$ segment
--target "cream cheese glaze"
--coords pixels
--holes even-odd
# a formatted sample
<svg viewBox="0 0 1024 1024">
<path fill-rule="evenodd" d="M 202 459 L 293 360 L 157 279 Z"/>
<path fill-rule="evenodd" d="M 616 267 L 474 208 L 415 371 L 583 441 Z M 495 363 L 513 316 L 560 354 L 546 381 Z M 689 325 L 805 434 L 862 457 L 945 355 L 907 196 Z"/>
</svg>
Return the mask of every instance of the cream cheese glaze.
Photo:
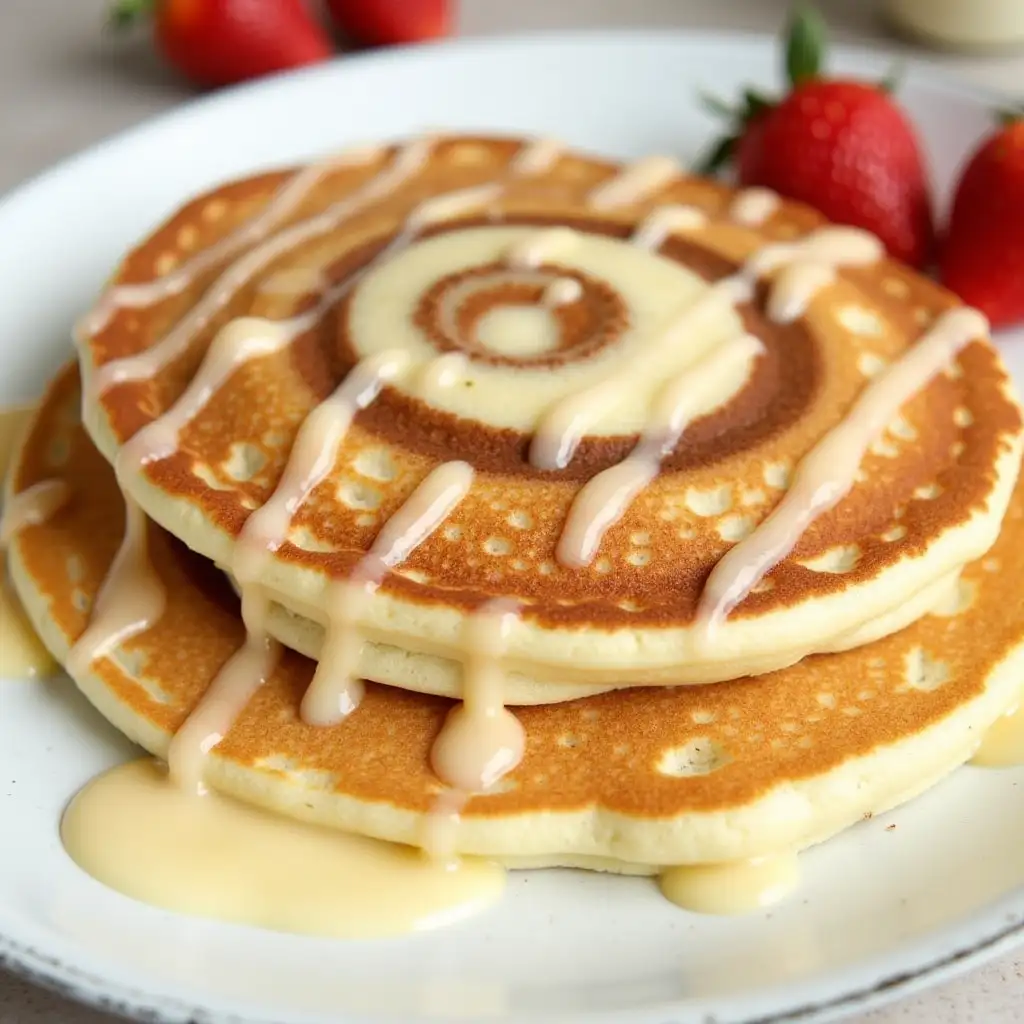
<svg viewBox="0 0 1024 1024">
<path fill-rule="evenodd" d="M 754 187 L 744 189 L 738 192 L 729 209 L 729 216 L 738 223 L 750 227 L 756 227 L 762 225 L 773 215 L 780 205 L 779 194 L 770 189 Z"/>
<path fill-rule="evenodd" d="M 246 247 L 263 240 L 295 210 L 321 180 L 338 167 L 369 162 L 380 155 L 381 147 L 373 146 L 348 150 L 305 168 L 293 177 L 267 205 L 261 213 L 215 244 L 199 252 L 166 275 L 149 282 L 116 285 L 108 290 L 90 316 L 89 325 L 91 330 L 99 330 L 119 308 L 139 308 L 151 305 L 182 292 L 194 278 L 236 255 Z M 394 168 L 399 174 L 422 158 L 422 142 L 418 142 L 419 148 L 410 152 L 408 161 Z"/>
<path fill-rule="evenodd" d="M 605 410 L 619 402 L 624 392 L 628 392 L 632 375 L 643 372 L 643 363 L 635 363 L 559 401 L 548 410 L 537 425 L 530 447 L 529 459 L 536 468 L 547 470 L 564 469 L 572 460 L 582 440 Z M 662 352 L 678 347 L 688 334 L 695 331 L 702 323 L 717 316 L 722 310 L 752 297 L 752 288 L 748 282 L 737 276 L 713 284 L 696 302 L 688 306 L 658 332 L 649 337 L 646 354 L 655 364 Z"/>
<path fill-rule="evenodd" d="M 581 238 L 579 233 L 568 228 L 555 227 L 526 235 L 510 245 L 505 255 L 505 263 L 511 270 L 529 270 L 567 255 L 580 244 Z"/>
<path fill-rule="evenodd" d="M 211 287 L 203 299 L 156 344 L 136 355 L 105 364 L 88 384 L 87 402 L 118 383 L 150 378 L 184 352 L 197 332 L 210 322 L 226 301 L 274 259 L 296 246 L 325 235 L 350 216 L 389 192 L 421 169 L 430 151 L 432 139 L 417 139 L 399 150 L 391 164 L 362 188 L 314 217 L 294 224 L 272 236 L 229 266 Z M 114 288 L 86 318 L 86 330 L 96 331 L 105 323 L 120 301 L 118 291 Z M 141 297 L 135 305 L 152 305 L 173 292 L 167 292 L 163 277 L 153 282 L 151 290 L 135 293 Z"/>
<path fill-rule="evenodd" d="M 302 703 L 302 712 L 305 720 L 314 724 L 328 725 L 347 715 L 358 705 L 362 685 L 355 671 L 363 641 L 358 630 L 365 597 L 379 586 L 386 573 L 401 562 L 440 527 L 452 510 L 468 494 L 474 475 L 473 468 L 464 462 L 454 461 L 436 466 L 380 531 L 369 551 L 356 566 L 350 577 L 331 583 L 326 599 L 328 625 L 324 648 L 317 670 Z"/>
<path fill-rule="evenodd" d="M 653 409 L 647 425 L 637 445 L 623 461 L 591 478 L 575 496 L 556 551 L 560 563 L 574 568 L 590 564 L 596 556 L 605 532 L 620 519 L 630 504 L 658 475 L 662 461 L 678 444 L 688 424 L 700 410 L 702 398 L 710 389 L 709 384 L 725 375 L 735 372 L 746 376 L 750 362 L 763 350 L 760 340 L 745 334 L 722 345 L 695 366 L 667 382 Z"/>
<path fill-rule="evenodd" d="M 44 480 L 31 486 L 23 491 L 9 495 L 4 505 L 3 515 L 0 519 L 0 548 L 5 547 L 15 533 L 25 528 L 45 522 L 57 511 L 66 504 L 70 496 L 66 486 L 61 480 Z"/>
<path fill-rule="evenodd" d="M 18 530 L 44 522 L 68 500 L 67 488 L 59 481 L 45 481 L 13 496 L 9 503 L 0 509 L 0 631 L 0 678 L 29 679 L 51 675 L 57 668 L 56 663 L 32 628 L 18 599 L 6 577 L 5 547 Z M 4 479 L 29 425 L 34 409 L 32 404 L 0 410 L 0 483 Z"/>
<path fill-rule="evenodd" d="M 641 248 L 657 250 L 670 234 L 696 231 L 706 226 L 708 222 L 707 215 L 696 207 L 672 204 L 660 206 L 653 210 L 638 227 L 632 237 L 633 244 Z"/>
<path fill-rule="evenodd" d="M 1024 765 L 1024 702 L 1019 701 L 1012 707 L 987 730 L 971 760 L 974 765 L 993 768 L 1016 767 Z"/>
<path fill-rule="evenodd" d="M 125 497 L 125 528 L 123 540 L 90 614 L 89 625 L 73 646 L 67 658 L 67 665 L 72 674 L 84 672 L 91 662 L 108 654 L 111 650 L 131 637 L 148 629 L 160 619 L 165 607 L 165 590 L 148 556 L 148 520 L 136 502 Z"/>
<path fill-rule="evenodd" d="M 401 935 L 445 926 L 486 910 L 500 899 L 505 886 L 505 871 L 496 864 L 469 858 L 454 863 L 431 861 L 413 849 L 289 820 L 212 792 L 200 798 L 173 784 L 154 761 L 133 761 L 100 775 L 75 796 L 62 819 L 61 838 L 72 859 L 93 877 L 130 897 L 173 911 L 312 936 L 367 939 Z"/>
<path fill-rule="evenodd" d="M 573 278 L 557 278 L 547 285 L 542 296 L 541 303 L 545 308 L 555 308 L 578 301 L 583 296 L 583 289 L 579 282 Z"/>
<path fill-rule="evenodd" d="M 813 519 L 835 506 L 849 491 L 868 446 L 880 435 L 904 403 L 943 370 L 964 346 L 988 333 L 987 319 L 977 310 L 962 308 L 946 312 L 915 346 L 867 385 L 843 420 L 820 440 L 796 467 L 792 484 L 778 505 L 750 536 L 737 544 L 719 561 L 706 582 L 697 616 L 708 641 L 713 642 L 714 628 L 737 606 L 777 563 L 790 553 Z"/>
<path fill-rule="evenodd" d="M 48 677 L 57 671 L 58 665 L 34 631 L 16 595 L 6 578 L 5 558 L 0 554 L 0 679 L 14 679 L 25 680 Z"/>
<path fill-rule="evenodd" d="M 750 913 L 770 906 L 781 901 L 797 887 L 800 877 L 798 858 L 795 853 L 785 853 L 732 864 L 686 865 L 663 869 L 659 879 L 660 889 L 665 897 L 681 908 L 699 913 L 726 915 Z"/>
<path fill-rule="evenodd" d="M 664 156 L 648 156 L 625 167 L 620 173 L 591 192 L 588 204 L 596 210 L 608 210 L 637 203 L 656 193 L 680 175 L 682 168 L 674 158 Z"/>
<path fill-rule="evenodd" d="M 303 424 L 275 494 L 249 518 L 237 545 L 232 571 L 241 589 L 247 641 L 222 670 L 171 746 L 170 775 L 187 789 L 202 785 L 202 758 L 228 731 L 234 718 L 273 668 L 279 649 L 266 632 L 267 595 L 259 581 L 267 558 L 286 539 L 295 514 L 335 464 L 339 445 L 357 412 L 375 401 L 385 383 L 406 375 L 441 389 L 467 370 L 465 358 L 412 356 L 402 346 L 364 357 L 338 388 Z M 865 450 L 900 408 L 973 338 L 984 336 L 988 327 L 980 314 L 964 308 L 947 314 L 916 346 L 868 385 L 851 412 L 801 461 L 790 489 L 774 512 L 721 560 L 707 582 L 698 616 L 710 632 L 793 547 L 815 515 L 834 505 L 849 488 Z M 603 534 L 658 473 L 661 461 L 682 438 L 713 378 L 716 393 L 734 394 L 760 353 L 760 344 L 739 329 L 662 384 L 647 413 L 637 446 L 624 461 L 592 479 L 577 495 L 557 549 L 562 564 L 583 567 L 597 555 Z M 384 577 L 444 523 L 472 486 L 473 469 L 457 460 L 436 466 L 381 531 L 370 550 L 349 575 L 330 583 L 327 637 L 317 672 L 301 708 L 307 721 L 328 726 L 357 708 L 361 685 L 355 677 L 365 603 Z M 459 801 L 492 785 L 522 757 L 523 731 L 503 700 L 504 651 L 520 610 L 502 599 L 469 615 L 455 654 L 464 667 L 463 703 L 452 711 L 433 751 L 434 770 L 452 791 L 439 806 L 440 817 L 456 814 Z M 753 255 L 740 272 L 709 286 L 645 338 L 644 356 L 656 365 L 708 322 L 729 322 L 738 306 L 753 299 L 758 278 L 769 278 L 768 316 L 783 322 L 803 316 L 814 297 L 834 280 L 837 268 L 870 265 L 883 255 L 879 240 L 855 229 L 831 227 L 817 230 L 798 242 L 767 245 Z M 317 176 L 299 172 L 256 223 L 260 244 L 228 267 L 197 306 L 151 348 L 98 370 L 86 403 L 119 381 L 146 379 L 181 354 L 233 293 L 289 248 L 321 235 L 416 174 L 429 154 L 430 140 L 418 140 L 398 150 L 389 165 L 353 194 L 314 217 L 272 233 L 273 227 Z M 181 428 L 198 414 L 223 380 L 247 362 L 289 344 L 311 327 L 365 275 L 365 269 L 326 292 L 313 311 L 291 321 L 233 320 L 218 333 L 196 378 L 174 406 L 128 442 L 117 461 L 120 479 L 174 452 Z M 159 585 L 145 565 L 145 519 L 130 501 L 125 541 L 73 659 L 92 659 L 160 617 Z M 635 368 L 607 374 L 553 402 L 536 421 L 529 457 L 534 467 L 555 472 L 566 467 L 602 412 L 628 394 Z M 431 225 L 488 208 L 503 192 L 501 180 L 422 200 L 373 265 L 379 268 L 410 255 L 410 245 Z M 612 210 L 650 199 L 680 174 L 676 161 L 657 156 L 630 165 L 589 193 L 593 210 Z M 592 242 L 565 227 L 522 232 L 501 250 L 509 273 L 533 271 Z M 655 251 L 671 233 L 700 232 L 708 222 L 701 210 L 669 205 L 653 210 L 625 248 Z M 179 285 L 174 277 L 105 296 L 89 322 L 100 322 L 117 303 L 155 302 Z M 770 216 L 778 198 L 754 192 L 738 196 L 730 215 L 739 223 L 756 224 Z M 512 161 L 508 174 L 538 172 L 560 156 L 557 146 L 535 142 Z M 579 282 L 556 274 L 543 292 L 545 306 L 574 301 Z"/>
</svg>

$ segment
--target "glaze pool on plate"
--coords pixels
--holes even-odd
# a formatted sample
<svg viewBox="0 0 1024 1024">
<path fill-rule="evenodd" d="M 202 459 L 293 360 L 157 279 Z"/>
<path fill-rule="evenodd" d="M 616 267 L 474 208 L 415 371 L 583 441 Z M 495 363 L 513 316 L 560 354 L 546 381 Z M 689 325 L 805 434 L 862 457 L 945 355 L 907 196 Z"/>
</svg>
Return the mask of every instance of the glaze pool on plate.
<svg viewBox="0 0 1024 1024">
<path fill-rule="evenodd" d="M 618 1019 L 633 1022 L 750 1021 L 817 1004 L 863 1005 L 880 983 L 906 972 L 942 973 L 966 963 L 975 949 L 1004 949 L 1024 921 L 1024 816 L 1006 813 L 1019 799 L 1024 772 L 966 769 L 908 808 L 864 823 L 846 836 L 806 855 L 806 884 L 799 898 L 767 915 L 739 921 L 683 917 L 644 882 L 551 872 L 513 877 L 508 900 L 494 914 L 443 933 L 379 944 L 333 945 L 178 918 L 131 903 L 87 878 L 64 857 L 56 831 L 66 799 L 89 777 L 134 753 L 63 681 L 0 684 L 0 825 L 20 837 L 0 850 L 0 955 L 74 987 L 83 999 L 113 999 L 168 1020 L 185 1020 L 203 1006 L 212 1019 L 319 1021 L 464 1015 L 502 1019 Z M 32 397 L 65 354 L 71 320 L 85 307 L 123 248 L 190 192 L 232 173 L 286 161 L 360 138 L 395 135 L 430 125 L 533 131 L 624 156 L 673 149 L 684 158 L 698 151 L 711 126 L 686 98 L 709 81 L 727 91 L 750 79 L 767 80 L 775 66 L 771 42 L 712 36 L 618 34 L 447 46 L 353 61 L 214 98 L 87 155 L 12 196 L 0 209 L 0 270 L 9 289 L 0 313 L 1 403 Z M 912 73 L 905 93 L 930 145 L 940 180 L 947 182 L 963 151 L 987 128 L 991 99 Z M 883 67 L 866 55 L 839 52 L 836 63 L 871 74 Z M 1024 352 L 1008 337 L 1003 347 L 1019 381 L 1024 379 Z M 187 145 L 189 161 L 165 159 Z"/>
</svg>

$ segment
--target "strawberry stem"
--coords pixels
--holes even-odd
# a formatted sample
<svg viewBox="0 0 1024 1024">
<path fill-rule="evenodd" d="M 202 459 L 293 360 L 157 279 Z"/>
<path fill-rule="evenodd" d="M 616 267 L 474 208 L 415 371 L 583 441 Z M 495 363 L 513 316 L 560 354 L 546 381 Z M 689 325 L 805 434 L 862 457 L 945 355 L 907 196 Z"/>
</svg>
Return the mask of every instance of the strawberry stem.
<svg viewBox="0 0 1024 1024">
<path fill-rule="evenodd" d="M 707 176 L 713 175 L 731 162 L 739 141 L 739 136 L 728 136 L 720 139 L 706 154 L 699 158 L 695 166 L 696 173 Z"/>
<path fill-rule="evenodd" d="M 115 0 L 108 12 L 107 25 L 111 30 L 120 31 L 131 27 L 153 14 L 158 0 Z"/>
<path fill-rule="evenodd" d="M 999 124 L 1004 127 L 1009 127 L 1021 121 L 1024 121 L 1024 106 L 1000 109 L 996 113 L 997 119 Z"/>
<path fill-rule="evenodd" d="M 821 70 L 826 42 L 826 30 L 824 21 L 815 8 L 805 3 L 799 3 L 793 8 L 787 30 L 787 42 L 785 54 L 785 66 L 788 80 L 794 87 L 805 81 L 817 77 Z"/>
<path fill-rule="evenodd" d="M 726 102 L 717 97 L 704 93 L 700 93 L 700 98 L 706 109 L 727 122 L 727 134 L 718 140 L 697 160 L 695 169 L 702 174 L 711 175 L 730 163 L 735 155 L 736 149 L 748 125 L 774 107 L 777 101 L 749 87 L 743 90 L 741 104 L 737 107 L 732 107 Z"/>
<path fill-rule="evenodd" d="M 777 101 L 760 93 L 756 89 L 746 88 L 743 92 L 745 106 L 742 111 L 744 119 L 748 122 L 763 114 L 774 107 Z"/>
<path fill-rule="evenodd" d="M 702 93 L 700 97 L 703 105 L 707 110 L 727 123 L 726 135 L 715 142 L 704 155 L 698 158 L 697 168 L 700 173 L 711 174 L 731 162 L 750 125 L 763 117 L 779 103 L 778 99 L 748 87 L 743 90 L 739 103 L 734 107 L 717 97 Z M 793 8 L 786 32 L 785 62 L 787 75 L 793 85 L 818 77 L 823 67 L 826 31 L 824 22 L 819 13 L 806 2 L 798 2 Z"/>
<path fill-rule="evenodd" d="M 698 98 L 701 104 L 707 112 L 721 118 L 732 119 L 737 116 L 738 111 L 726 101 L 715 95 L 701 90 L 698 94 Z"/>
<path fill-rule="evenodd" d="M 905 73 L 905 66 L 902 62 L 898 62 L 891 66 L 887 74 L 878 84 L 878 88 L 883 92 L 890 95 L 894 93 L 898 88 Z"/>
</svg>

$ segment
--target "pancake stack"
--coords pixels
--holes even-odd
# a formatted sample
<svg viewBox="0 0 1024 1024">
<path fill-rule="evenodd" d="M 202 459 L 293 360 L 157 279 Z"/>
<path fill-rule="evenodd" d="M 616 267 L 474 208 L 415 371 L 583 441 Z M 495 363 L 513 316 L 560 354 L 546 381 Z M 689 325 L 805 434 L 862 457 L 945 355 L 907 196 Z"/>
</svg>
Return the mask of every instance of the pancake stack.
<svg viewBox="0 0 1024 1024">
<path fill-rule="evenodd" d="M 445 136 L 349 151 L 309 166 L 236 180 L 190 202 L 129 253 L 78 329 L 78 362 L 57 375 L 7 482 L 11 574 L 37 630 L 98 710 L 190 788 L 204 785 L 291 816 L 446 854 L 478 854 L 515 867 L 563 865 L 647 874 L 792 854 L 925 789 L 971 757 L 986 729 L 1019 700 L 1024 628 L 1014 586 L 1024 569 L 1021 413 L 983 317 L 885 254 L 878 240 L 762 190 L 732 191 L 657 156 L 622 165 L 571 152 L 552 141 Z"/>
</svg>

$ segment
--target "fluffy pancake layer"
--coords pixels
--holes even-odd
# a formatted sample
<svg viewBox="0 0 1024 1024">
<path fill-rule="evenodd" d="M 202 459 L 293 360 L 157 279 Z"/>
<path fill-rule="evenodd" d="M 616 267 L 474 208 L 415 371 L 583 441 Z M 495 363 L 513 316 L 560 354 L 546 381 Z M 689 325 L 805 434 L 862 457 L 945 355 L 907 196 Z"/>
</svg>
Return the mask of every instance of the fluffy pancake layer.
<svg viewBox="0 0 1024 1024">
<path fill-rule="evenodd" d="M 1016 585 L 1024 569 L 1024 493 L 1017 489 L 1001 536 L 985 560 L 968 566 L 933 612 L 893 637 L 841 654 L 814 657 L 763 677 L 706 687 L 648 688 L 515 711 L 526 732 L 526 756 L 490 793 L 475 795 L 465 809 L 455 846 L 516 865 L 563 864 L 646 872 L 670 864 L 733 860 L 804 847 L 917 793 L 969 758 L 984 730 L 1019 697 L 1024 660 L 1024 631 Z M 429 750 L 451 705 L 443 699 L 370 684 L 362 705 L 342 723 L 328 728 L 305 725 L 297 711 L 315 666 L 289 652 L 205 761 L 205 778 L 220 790 L 291 815 L 386 839 L 415 844 L 441 787 L 429 766 Z M 120 540 L 124 503 L 113 474 L 80 425 L 77 373 L 62 372 L 46 397 L 8 483 L 8 498 L 48 479 L 65 483 L 70 499 L 49 520 L 16 533 L 8 556 L 13 578 L 34 625 L 61 661 L 85 627 Z M 168 599 L 157 623 L 76 674 L 76 682 L 98 710 L 126 735 L 164 757 L 172 736 L 245 636 L 235 597 L 219 570 L 156 526 L 149 526 L 150 553 Z"/>
<path fill-rule="evenodd" d="M 864 458 L 852 492 L 806 530 L 793 552 L 730 615 L 713 646 L 697 644 L 693 616 L 710 569 L 778 506 L 803 455 L 840 423 L 864 388 L 957 302 L 938 287 L 883 258 L 836 266 L 805 301 L 785 310 L 784 268 L 765 272 L 751 297 L 687 319 L 710 291 L 770 245 L 801 245 L 822 222 L 808 208 L 744 195 L 652 162 L 627 168 L 584 156 L 510 140 L 455 137 L 356 154 L 315 171 L 272 173 L 225 185 L 186 206 L 126 257 L 113 282 L 129 291 L 85 321 L 79 344 L 88 391 L 87 425 L 100 450 L 117 464 L 121 483 L 154 520 L 201 554 L 230 568 L 245 521 L 280 482 L 301 424 L 360 362 L 391 346 L 410 355 L 412 369 L 387 380 L 378 396 L 357 413 L 329 472 L 297 510 L 259 580 L 278 605 L 268 624 L 287 644 L 317 655 L 330 583 L 352 571 L 389 519 L 433 469 L 452 459 L 474 468 L 472 487 L 440 527 L 388 574 L 360 611 L 361 675 L 446 696 L 462 694 L 460 640 L 469 612 L 494 598 L 513 598 L 522 612 L 507 640 L 507 701 L 538 704 L 621 686 L 710 682 L 789 665 L 809 653 L 856 647 L 923 615 L 941 584 L 995 540 L 1019 466 L 1021 419 L 997 353 L 981 336 L 902 410 Z M 664 380 L 693 368 L 745 330 L 760 343 L 752 356 L 702 379 L 684 434 L 582 567 L 558 558 L 568 515 L 586 480 L 620 463 L 634 447 Z M 287 344 L 268 345 L 217 382 L 156 458 L 135 461 L 125 442 L 170 409 L 178 416 L 218 333 L 240 316 L 287 323 Z M 530 455 L 537 429 L 558 402 L 611 382 L 566 466 L 540 468 Z M 152 375 L 138 375 L 140 352 L 175 351 Z M 267 212 L 282 211 L 282 196 L 294 199 L 271 231 Z M 318 216 L 330 229 L 312 237 L 305 228 Z"/>
</svg>

